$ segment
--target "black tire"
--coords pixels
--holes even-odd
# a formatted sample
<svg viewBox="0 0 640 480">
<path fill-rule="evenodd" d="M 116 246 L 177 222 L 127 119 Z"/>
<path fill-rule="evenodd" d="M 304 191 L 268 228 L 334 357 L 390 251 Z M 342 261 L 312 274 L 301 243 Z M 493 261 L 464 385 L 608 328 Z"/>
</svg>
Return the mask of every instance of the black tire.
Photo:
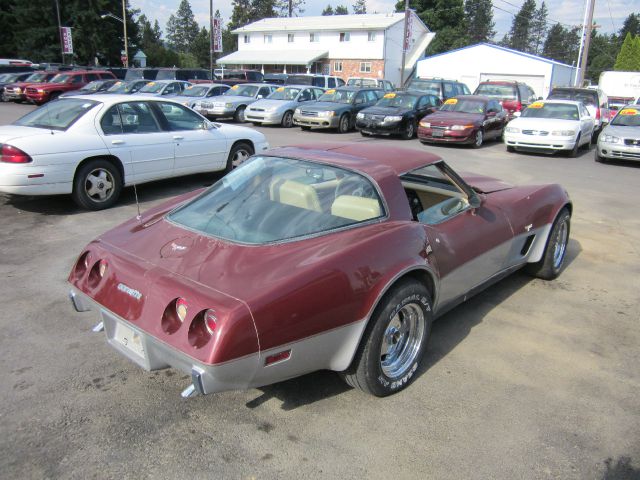
<svg viewBox="0 0 640 480">
<path fill-rule="evenodd" d="M 599 155 L 597 149 L 595 152 L 595 161 L 599 163 L 604 163 L 602 164 L 608 163 L 608 159 Z"/>
<path fill-rule="evenodd" d="M 287 128 L 291 128 L 293 125 L 293 113 L 292 111 L 289 111 L 285 112 L 282 118 L 281 125 L 282 127 Z"/>
<path fill-rule="evenodd" d="M 90 210 L 100 210 L 109 208 L 115 204 L 119 197 L 123 187 L 123 183 L 121 174 L 119 170 L 114 164 L 107 160 L 103 159 L 96 159 L 87 162 L 80 167 L 76 172 L 74 178 L 72 196 L 74 201 L 81 207 Z"/>
<path fill-rule="evenodd" d="M 246 106 L 241 106 L 236 109 L 236 110 L 233 117 L 234 121 L 238 123 L 244 123 L 245 121 L 245 114 Z"/>
<path fill-rule="evenodd" d="M 407 122 L 407 124 L 406 128 L 401 134 L 402 139 L 406 140 L 410 140 L 411 139 L 415 136 L 416 132 L 415 124 L 414 124 L 412 120 L 411 120 Z"/>
<path fill-rule="evenodd" d="M 300 126 L 301 130 L 306 131 L 308 131 L 312 128 L 308 126 L 301 126 L 301 128 Z"/>
<path fill-rule="evenodd" d="M 568 151 L 568 157 L 572 158 L 576 158 L 578 156 L 580 139 L 580 135 L 579 134 L 574 145 L 572 149 Z"/>
<path fill-rule="evenodd" d="M 255 126 L 261 126 L 261 123 L 259 122 L 253 122 L 251 123 Z"/>
<path fill-rule="evenodd" d="M 53 101 L 59 98 L 61 94 L 61 92 L 53 92 L 50 94 L 49 101 Z"/>
<path fill-rule="evenodd" d="M 370 136 L 370 134 L 365 132 L 361 130 L 360 132 L 361 136 L 366 137 Z"/>
<path fill-rule="evenodd" d="M 516 150 L 514 146 L 507 145 L 506 148 L 507 152 L 514 153 Z"/>
<path fill-rule="evenodd" d="M 224 172 L 228 173 L 242 164 L 248 158 L 255 153 L 253 148 L 250 143 L 240 142 L 234 145 L 231 150 L 228 157 L 226 166 Z"/>
<path fill-rule="evenodd" d="M 340 373 L 345 382 L 351 386 L 373 395 L 383 397 L 400 391 L 408 386 L 414 379 L 425 353 L 433 318 L 432 313 L 430 296 L 425 286 L 415 281 L 402 281 L 383 297 L 368 324 L 350 369 Z"/>
<path fill-rule="evenodd" d="M 343 133 L 347 133 L 350 129 L 350 119 L 348 114 L 344 114 L 340 117 L 338 125 L 338 132 L 342 134 Z"/>
<path fill-rule="evenodd" d="M 525 268 L 527 272 L 531 275 L 541 279 L 550 280 L 557 278 L 563 269 L 570 232 L 570 211 L 565 207 L 560 211 L 555 220 L 546 243 L 542 258 L 539 262 L 528 264 Z"/>
<path fill-rule="evenodd" d="M 483 145 L 484 139 L 484 134 L 482 129 L 480 129 L 476 132 L 472 146 L 474 148 L 479 148 Z"/>
</svg>

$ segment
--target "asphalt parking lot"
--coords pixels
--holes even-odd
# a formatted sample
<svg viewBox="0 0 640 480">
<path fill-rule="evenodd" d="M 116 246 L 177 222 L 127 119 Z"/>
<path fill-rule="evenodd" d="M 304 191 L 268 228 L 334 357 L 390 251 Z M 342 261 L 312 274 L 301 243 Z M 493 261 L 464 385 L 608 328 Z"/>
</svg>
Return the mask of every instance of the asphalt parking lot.
<svg viewBox="0 0 640 480">
<path fill-rule="evenodd" d="M 133 190 L 126 189 L 119 204 L 109 211 L 89 212 L 78 209 L 69 197 L 0 197 L 0 275 L 3 295 L 0 300 L 0 477 L 5 478 L 154 478 L 279 479 L 283 478 L 508 479 L 640 479 L 640 187 L 640 163 L 597 164 L 590 150 L 577 158 L 507 153 L 503 145 L 491 142 L 479 149 L 422 146 L 419 142 L 277 128 L 260 128 L 272 145 L 341 140 L 397 144 L 441 154 L 454 168 L 494 176 L 515 184 L 561 182 L 575 201 L 567 268 L 557 281 L 534 280 L 517 272 L 436 321 L 425 368 L 410 388 L 382 400 L 349 388 L 332 372 L 320 372 L 264 388 L 184 399 L 179 395 L 190 379 L 174 371 L 145 372 L 108 347 L 102 335 L 90 332 L 97 316 L 74 312 L 67 298 L 66 276 L 77 255 L 92 238 L 136 214 Z M 207 174 L 140 185 L 137 191 L 143 210 L 178 194 L 213 183 L 220 176 Z M 0 103 L 0 124 L 5 125 L 34 107 Z"/>
</svg>

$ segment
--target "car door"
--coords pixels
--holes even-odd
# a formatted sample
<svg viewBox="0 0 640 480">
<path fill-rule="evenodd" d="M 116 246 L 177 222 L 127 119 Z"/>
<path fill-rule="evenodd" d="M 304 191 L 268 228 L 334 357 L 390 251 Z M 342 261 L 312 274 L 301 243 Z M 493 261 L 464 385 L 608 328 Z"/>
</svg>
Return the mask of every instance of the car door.
<svg viewBox="0 0 640 480">
<path fill-rule="evenodd" d="M 592 135 L 595 127 L 595 122 L 593 118 L 590 114 L 586 107 L 582 104 L 579 105 L 580 120 L 581 138 L 588 137 L 590 140 Z"/>
<path fill-rule="evenodd" d="M 213 128 L 205 119 L 190 109 L 179 104 L 167 102 L 153 102 L 153 108 L 163 118 L 165 127 L 170 133 L 173 143 L 174 161 L 173 172 L 174 176 L 207 171 L 214 171 L 223 169 L 227 160 L 227 139 L 217 128 Z"/>
<path fill-rule="evenodd" d="M 146 101 L 131 101 L 112 105 L 100 119 L 99 129 L 103 134 L 103 139 L 110 152 L 121 160 L 124 166 L 126 183 L 141 182 L 170 177 L 172 175 L 174 159 L 174 147 L 171 132 L 164 131 L 159 120 Z"/>
</svg>

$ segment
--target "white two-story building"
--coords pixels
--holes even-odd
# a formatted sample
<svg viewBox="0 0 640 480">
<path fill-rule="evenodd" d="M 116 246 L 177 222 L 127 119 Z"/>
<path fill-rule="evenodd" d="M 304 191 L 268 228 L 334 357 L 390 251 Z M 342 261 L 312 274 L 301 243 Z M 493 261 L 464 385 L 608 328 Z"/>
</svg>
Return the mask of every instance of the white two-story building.
<svg viewBox="0 0 640 480">
<path fill-rule="evenodd" d="M 404 31 L 404 13 L 341 15 L 263 19 L 232 31 L 238 36 L 238 50 L 219 59 L 217 63 L 226 67 L 252 68 L 266 72 L 299 73 L 319 73 L 339 76 L 343 78 L 355 77 L 385 78 L 399 85 Z M 412 10 L 409 23 L 408 48 L 405 57 L 405 78 L 413 69 L 435 36 Z"/>
</svg>

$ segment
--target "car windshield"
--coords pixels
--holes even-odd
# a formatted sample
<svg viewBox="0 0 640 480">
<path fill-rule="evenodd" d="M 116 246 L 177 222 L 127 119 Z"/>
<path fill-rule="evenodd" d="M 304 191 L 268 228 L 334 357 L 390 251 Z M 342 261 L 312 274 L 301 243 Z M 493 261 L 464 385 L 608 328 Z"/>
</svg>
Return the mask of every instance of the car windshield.
<svg viewBox="0 0 640 480">
<path fill-rule="evenodd" d="M 435 81 L 419 80 L 416 79 L 411 82 L 409 86 L 409 89 L 427 93 L 435 95 L 440 97 L 440 82 Z"/>
<path fill-rule="evenodd" d="M 102 84 L 102 82 L 100 81 L 93 81 L 81 88 L 80 90 L 85 91 L 90 91 L 94 92 L 98 90 Z"/>
<path fill-rule="evenodd" d="M 585 106 L 593 106 L 597 105 L 597 92 L 588 92 L 565 90 L 557 90 L 552 92 L 552 94 L 547 98 L 550 99 L 569 100 L 582 102 Z"/>
<path fill-rule="evenodd" d="M 332 89 L 327 91 L 320 96 L 318 100 L 322 102 L 329 102 L 345 104 L 349 104 L 354 96 L 356 92 L 349 90 L 338 90 Z"/>
<path fill-rule="evenodd" d="M 141 85 L 145 85 L 145 82 L 137 81 L 132 81 L 128 82 L 122 81 L 118 81 L 107 90 L 108 93 L 127 93 L 139 90 Z"/>
<path fill-rule="evenodd" d="M 10 75 L 5 73 L 6 74 L 0 74 L 0 82 L 4 82 Z"/>
<path fill-rule="evenodd" d="M 50 83 L 64 83 L 70 79 L 72 75 L 66 74 L 57 74 L 57 75 L 53 77 L 50 81 Z"/>
<path fill-rule="evenodd" d="M 46 73 L 32 73 L 26 80 L 25 78 L 25 82 L 32 82 L 36 83 L 40 82 L 45 79 L 46 79 L 47 75 Z"/>
<path fill-rule="evenodd" d="M 619 111 L 618 113 L 611 123 L 611 125 L 616 126 L 627 126 L 640 127 L 640 107 L 626 107 Z"/>
<path fill-rule="evenodd" d="M 295 99 L 301 90 L 300 88 L 290 87 L 279 87 L 270 95 L 267 98 L 271 100 L 295 100 Z"/>
<path fill-rule="evenodd" d="M 3 79 L 0 81 L 7 83 L 15 82 L 22 74 L 23 73 L 14 73 L 12 74 L 7 74 L 7 76 Z"/>
<path fill-rule="evenodd" d="M 205 96 L 210 88 L 206 86 L 188 86 L 185 90 L 177 96 L 192 97 L 198 97 Z"/>
<path fill-rule="evenodd" d="M 387 93 L 377 102 L 376 107 L 400 107 L 410 109 L 414 109 L 419 98 L 413 95 L 392 93 Z"/>
<path fill-rule="evenodd" d="M 223 95 L 229 96 L 233 96 L 254 97 L 257 92 L 259 87 L 255 86 L 247 85 L 235 85 L 226 91 Z"/>
<path fill-rule="evenodd" d="M 543 118 L 569 120 L 579 120 L 579 116 L 578 107 L 574 105 L 557 103 L 534 102 L 522 113 L 522 117 L 531 118 Z"/>
<path fill-rule="evenodd" d="M 485 107 L 485 102 L 478 100 L 474 100 L 462 98 L 451 98 L 445 101 L 443 105 L 440 107 L 440 111 L 448 111 L 464 113 L 475 113 L 480 114 L 484 113 Z"/>
<path fill-rule="evenodd" d="M 517 98 L 516 91 L 515 87 L 511 85 L 489 84 L 480 84 L 476 90 L 474 94 L 479 95 L 487 96 L 493 98 L 508 100 L 516 100 Z"/>
<path fill-rule="evenodd" d="M 163 83 L 154 82 L 150 82 L 147 84 L 138 91 L 141 93 L 157 93 L 161 91 L 167 84 Z"/>
<path fill-rule="evenodd" d="M 68 129 L 72 124 L 88 111 L 98 104 L 98 102 L 78 98 L 78 99 L 68 98 L 70 99 L 60 99 L 54 102 L 51 102 L 33 111 L 22 117 L 12 124 L 15 125 L 64 131 Z"/>
<path fill-rule="evenodd" d="M 207 235 L 245 244 L 261 244 L 282 241 L 324 233 L 384 216 L 382 204 L 375 188 L 368 179 L 358 174 L 340 168 L 294 159 L 258 155 L 220 180 L 205 193 L 169 215 L 169 220 Z"/>
</svg>

